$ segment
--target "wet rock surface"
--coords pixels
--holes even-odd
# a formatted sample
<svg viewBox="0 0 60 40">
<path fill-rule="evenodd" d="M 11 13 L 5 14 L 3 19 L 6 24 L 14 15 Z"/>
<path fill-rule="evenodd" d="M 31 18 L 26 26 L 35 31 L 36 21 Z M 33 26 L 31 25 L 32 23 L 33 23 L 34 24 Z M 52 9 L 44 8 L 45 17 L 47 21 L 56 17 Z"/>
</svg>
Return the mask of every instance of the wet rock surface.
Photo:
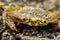
<svg viewBox="0 0 60 40">
<path fill-rule="evenodd" d="M 19 28 L 18 26 L 19 30 L 18 28 L 19 32 L 14 32 L 12 31 L 8 28 L 9 29 L 5 28 L 3 27 L 5 26 L 1 27 L 1 31 L 0 34 L 1 38 L 0 36 L 1 40 L 59 40 L 60 38 L 60 31 L 56 29 L 51 28 L 53 29 L 49 28 L 49 30 L 47 27 L 47 31 L 45 27 L 45 29 L 43 28 L 39 28 L 41 27 L 37 28 L 28 27 L 22 28 L 24 27 Z M 37 29 L 38 29 L 38 30 L 37 31 Z"/>
</svg>

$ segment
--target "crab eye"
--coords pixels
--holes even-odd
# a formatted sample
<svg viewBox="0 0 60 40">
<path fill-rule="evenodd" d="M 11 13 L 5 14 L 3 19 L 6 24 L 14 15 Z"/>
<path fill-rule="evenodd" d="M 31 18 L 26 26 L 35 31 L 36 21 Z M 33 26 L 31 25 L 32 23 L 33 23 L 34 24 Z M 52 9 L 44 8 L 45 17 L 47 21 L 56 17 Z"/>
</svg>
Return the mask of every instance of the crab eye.
<svg viewBox="0 0 60 40">
<path fill-rule="evenodd" d="M 49 23 L 45 21 L 44 22 L 43 24 L 46 25 Z"/>
<path fill-rule="evenodd" d="M 43 22 L 46 23 L 46 21 Z"/>
<path fill-rule="evenodd" d="M 27 19 L 24 18 L 23 20 L 25 21 Z"/>
<path fill-rule="evenodd" d="M 29 20 L 27 18 L 23 18 L 24 21 Z"/>
</svg>

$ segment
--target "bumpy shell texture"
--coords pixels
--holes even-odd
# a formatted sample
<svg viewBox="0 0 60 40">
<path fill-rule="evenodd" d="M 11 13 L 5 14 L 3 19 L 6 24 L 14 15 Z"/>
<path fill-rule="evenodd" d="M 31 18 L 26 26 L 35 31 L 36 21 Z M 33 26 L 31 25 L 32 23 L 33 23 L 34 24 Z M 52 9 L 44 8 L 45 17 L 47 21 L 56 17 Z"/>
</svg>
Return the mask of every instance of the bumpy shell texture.
<svg viewBox="0 0 60 40">
<path fill-rule="evenodd" d="M 17 11 L 13 10 L 15 11 L 9 11 L 13 14 L 11 15 L 15 15 L 15 17 L 23 21 L 19 21 L 22 23 L 32 26 L 44 26 L 48 24 L 48 23 L 54 19 L 55 18 L 51 18 L 53 17 L 47 15 L 47 13 L 44 9 L 40 8 L 30 7 L 25 7 L 21 8 L 21 9 Z"/>
<path fill-rule="evenodd" d="M 44 9 L 40 8 L 29 7 L 26 7 L 22 8 L 19 12 L 21 17 L 20 17 L 23 21 L 29 25 L 34 26 L 44 26 L 48 24 L 48 23 L 54 19 L 54 18 L 51 17 L 47 15 L 47 13 Z"/>
</svg>

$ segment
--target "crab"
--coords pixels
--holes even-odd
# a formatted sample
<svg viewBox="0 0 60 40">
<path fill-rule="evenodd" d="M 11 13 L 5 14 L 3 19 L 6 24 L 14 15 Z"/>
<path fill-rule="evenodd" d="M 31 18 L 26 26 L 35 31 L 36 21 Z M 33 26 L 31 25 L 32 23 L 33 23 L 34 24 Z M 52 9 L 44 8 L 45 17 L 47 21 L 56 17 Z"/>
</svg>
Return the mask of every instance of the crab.
<svg viewBox="0 0 60 40">
<path fill-rule="evenodd" d="M 16 31 L 18 31 L 14 22 L 16 22 L 20 24 L 23 23 L 21 24 L 26 24 L 27 25 L 36 27 L 40 26 L 40 27 L 48 25 L 48 23 L 58 23 L 58 20 L 57 22 L 58 18 L 60 18 L 59 14 L 60 16 L 60 12 L 51 12 L 47 10 L 45 10 L 41 8 L 32 7 L 26 6 L 26 7 L 12 6 L 6 6 L 4 7 L 5 9 L 3 13 L 3 23 L 4 25 L 8 25 L 9 26 L 11 30 Z M 56 13 L 56 14 L 55 15 L 55 13 Z M 57 16 L 58 16 L 58 17 L 57 18 Z"/>
</svg>

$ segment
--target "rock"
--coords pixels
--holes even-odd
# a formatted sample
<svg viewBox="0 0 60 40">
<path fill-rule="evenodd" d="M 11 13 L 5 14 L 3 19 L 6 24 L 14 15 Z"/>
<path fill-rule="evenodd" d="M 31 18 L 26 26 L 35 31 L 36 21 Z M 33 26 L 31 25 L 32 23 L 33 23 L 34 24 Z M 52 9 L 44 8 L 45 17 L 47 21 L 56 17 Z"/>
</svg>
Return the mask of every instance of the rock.
<svg viewBox="0 0 60 40">
<path fill-rule="evenodd" d="M 3 32 L 4 33 L 0 36 L 2 36 L 1 40 L 15 40 L 13 36 L 9 33 L 7 31 Z"/>
</svg>

